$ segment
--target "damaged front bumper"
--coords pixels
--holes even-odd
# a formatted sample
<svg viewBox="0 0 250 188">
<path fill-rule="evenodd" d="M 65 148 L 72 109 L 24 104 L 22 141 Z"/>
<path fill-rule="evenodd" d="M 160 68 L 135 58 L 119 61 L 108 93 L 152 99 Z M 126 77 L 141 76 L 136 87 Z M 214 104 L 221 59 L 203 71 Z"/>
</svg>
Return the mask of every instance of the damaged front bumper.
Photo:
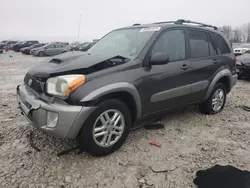
<svg viewBox="0 0 250 188">
<path fill-rule="evenodd" d="M 40 99 L 25 85 L 18 85 L 17 88 L 17 97 L 18 103 L 23 115 L 28 119 L 28 121 L 32 123 L 34 127 L 50 135 L 62 138 L 69 139 L 74 139 L 78 134 L 82 126 L 88 117 L 93 111 L 96 107 L 90 107 L 76 106 L 70 105 L 65 102 L 60 100 L 56 100 L 53 102 L 48 102 Z"/>
<path fill-rule="evenodd" d="M 250 76 L 250 66 L 242 65 L 237 65 L 237 71 L 238 75 L 243 76 Z"/>
</svg>

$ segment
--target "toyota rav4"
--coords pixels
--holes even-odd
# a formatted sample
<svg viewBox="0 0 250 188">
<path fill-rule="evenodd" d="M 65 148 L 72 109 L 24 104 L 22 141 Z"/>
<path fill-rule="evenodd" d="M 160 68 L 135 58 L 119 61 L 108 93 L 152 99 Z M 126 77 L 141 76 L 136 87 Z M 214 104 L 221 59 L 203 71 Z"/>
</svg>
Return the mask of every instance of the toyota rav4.
<svg viewBox="0 0 250 188">
<path fill-rule="evenodd" d="M 23 114 L 37 128 L 50 135 L 66 139 L 77 139 L 80 148 L 95 156 L 104 156 L 116 150 L 123 144 L 131 129 L 136 128 L 146 119 L 175 108 L 184 107 L 190 104 L 198 104 L 201 112 L 207 114 L 216 114 L 223 110 L 227 95 L 236 83 L 237 79 L 236 66 L 236 60 L 230 44 L 225 35 L 214 26 L 185 20 L 178 20 L 171 22 L 161 22 L 144 25 L 136 24 L 129 27 L 114 30 L 105 36 L 86 52 L 70 52 L 50 58 L 30 69 L 24 79 L 24 84 L 17 86 L 17 98 Z"/>
</svg>

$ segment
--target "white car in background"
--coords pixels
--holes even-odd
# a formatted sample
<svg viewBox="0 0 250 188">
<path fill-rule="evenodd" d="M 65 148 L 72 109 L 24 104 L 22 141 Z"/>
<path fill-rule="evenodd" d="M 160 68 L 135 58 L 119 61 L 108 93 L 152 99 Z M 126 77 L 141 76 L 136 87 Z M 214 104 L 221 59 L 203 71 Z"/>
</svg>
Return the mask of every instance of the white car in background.
<svg viewBox="0 0 250 188">
<path fill-rule="evenodd" d="M 234 54 L 236 55 L 240 55 L 244 54 L 248 51 L 250 51 L 250 44 L 241 44 L 243 45 L 238 46 L 240 47 L 234 48 Z"/>
</svg>

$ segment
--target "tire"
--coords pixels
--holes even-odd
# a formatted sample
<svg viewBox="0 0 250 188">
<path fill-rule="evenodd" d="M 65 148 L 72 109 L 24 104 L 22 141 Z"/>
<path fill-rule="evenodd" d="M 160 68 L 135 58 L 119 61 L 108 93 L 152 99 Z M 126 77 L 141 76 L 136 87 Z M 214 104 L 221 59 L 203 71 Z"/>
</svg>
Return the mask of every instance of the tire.
<svg viewBox="0 0 250 188">
<path fill-rule="evenodd" d="M 38 54 L 39 57 L 41 57 L 45 56 L 45 53 L 42 51 L 41 50 Z"/>
<path fill-rule="evenodd" d="M 96 109 L 92 113 L 88 118 L 84 124 L 79 134 L 77 139 L 80 146 L 81 151 L 85 151 L 94 156 L 101 157 L 109 154 L 119 149 L 125 141 L 129 133 L 131 125 L 131 115 L 129 110 L 125 104 L 121 101 L 116 99 L 110 99 L 100 103 Z M 113 144 L 108 145 L 104 146 L 102 142 L 104 139 L 105 135 L 97 137 L 94 136 L 94 128 L 104 127 L 99 117 L 108 111 L 110 118 L 114 117 L 113 111 L 120 114 L 120 118 L 118 124 L 117 124 L 119 128 L 118 132 L 121 131 L 121 132 L 120 136 L 114 135 L 109 136 L 111 131 L 114 131 L 111 125 L 109 125 L 109 128 L 102 128 L 107 130 L 100 131 L 101 132 L 107 132 L 106 137 L 104 142 L 107 144 L 110 136 L 112 141 L 113 138 Z M 124 128 L 121 130 L 120 126 Z M 107 122 L 105 117 L 105 122 Z M 96 134 L 99 132 L 98 130 Z"/>
<path fill-rule="evenodd" d="M 217 83 L 214 87 L 208 99 L 199 106 L 200 110 L 200 112 L 206 114 L 210 115 L 212 114 L 216 114 L 222 111 L 226 102 L 226 94 L 227 94 L 225 85 L 222 83 Z M 218 105 L 221 107 L 217 109 L 215 108 L 213 108 L 213 103 L 212 103 L 214 96 L 217 91 L 222 91 L 223 95 L 223 100 L 221 100 L 221 105 Z"/>
</svg>

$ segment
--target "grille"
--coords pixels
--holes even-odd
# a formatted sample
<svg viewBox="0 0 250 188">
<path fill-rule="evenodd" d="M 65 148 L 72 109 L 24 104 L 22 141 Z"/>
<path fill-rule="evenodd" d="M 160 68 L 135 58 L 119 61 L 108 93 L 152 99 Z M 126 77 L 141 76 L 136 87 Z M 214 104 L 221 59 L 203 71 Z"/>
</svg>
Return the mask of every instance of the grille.
<svg viewBox="0 0 250 188">
<path fill-rule="evenodd" d="M 40 82 L 35 79 L 35 78 L 28 74 L 27 73 L 24 79 L 25 84 L 26 84 L 31 88 L 37 92 L 40 93 L 44 92 L 43 91 L 41 87 Z"/>
</svg>

